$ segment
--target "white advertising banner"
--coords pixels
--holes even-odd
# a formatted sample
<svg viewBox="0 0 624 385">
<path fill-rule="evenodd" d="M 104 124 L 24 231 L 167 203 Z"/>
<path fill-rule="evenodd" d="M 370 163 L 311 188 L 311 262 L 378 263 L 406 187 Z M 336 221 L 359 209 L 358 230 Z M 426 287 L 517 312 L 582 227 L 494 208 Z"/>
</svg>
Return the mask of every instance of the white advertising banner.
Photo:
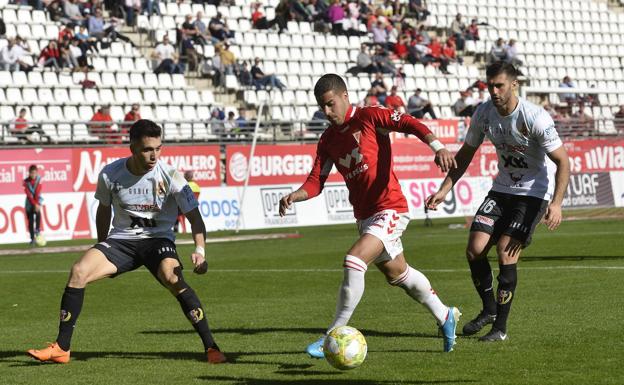
<svg viewBox="0 0 624 385">
<path fill-rule="evenodd" d="M 624 207 L 624 171 L 611 171 L 610 174 L 611 180 L 611 184 L 613 191 L 613 195 L 614 203 L 616 207 Z"/>
</svg>

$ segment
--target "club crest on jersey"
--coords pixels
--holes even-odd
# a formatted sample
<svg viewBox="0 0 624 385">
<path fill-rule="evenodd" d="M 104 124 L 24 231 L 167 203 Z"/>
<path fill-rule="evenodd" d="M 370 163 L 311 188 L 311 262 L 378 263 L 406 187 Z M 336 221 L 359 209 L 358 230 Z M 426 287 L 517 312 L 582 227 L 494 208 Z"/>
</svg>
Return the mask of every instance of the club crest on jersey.
<svg viewBox="0 0 624 385">
<path fill-rule="evenodd" d="M 355 140 L 358 144 L 360 143 L 361 133 L 362 132 L 358 131 L 352 134 Z"/>
</svg>

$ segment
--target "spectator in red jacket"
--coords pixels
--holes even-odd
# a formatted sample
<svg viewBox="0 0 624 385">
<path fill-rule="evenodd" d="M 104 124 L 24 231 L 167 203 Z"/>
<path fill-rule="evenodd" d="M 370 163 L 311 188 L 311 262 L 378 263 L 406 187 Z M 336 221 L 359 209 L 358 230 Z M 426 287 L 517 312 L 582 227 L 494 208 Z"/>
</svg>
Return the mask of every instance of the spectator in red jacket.
<svg viewBox="0 0 624 385">
<path fill-rule="evenodd" d="M 36 165 L 31 165 L 29 168 L 29 173 L 28 177 L 24 179 L 23 184 L 26 196 L 25 205 L 25 210 L 27 215 L 30 237 L 30 245 L 35 246 L 35 239 L 39 234 L 41 230 L 41 210 L 43 199 L 41 195 L 42 186 L 41 185 L 41 178 L 38 174 L 38 169 Z"/>
<path fill-rule="evenodd" d="M 89 131 L 90 134 L 99 138 L 110 144 L 121 144 L 121 138 L 116 135 L 117 133 L 112 127 L 113 120 L 110 114 L 110 106 L 104 105 L 92 116 L 91 120 L 92 124 L 88 125 Z"/>
<path fill-rule="evenodd" d="M 21 141 L 28 143 L 33 143 L 32 134 L 38 133 L 40 139 L 46 139 L 48 143 L 51 141 L 51 138 L 44 132 L 40 126 L 36 125 L 29 125 L 26 117 L 27 111 L 24 107 L 19 110 L 19 115 L 15 118 L 13 124 L 9 126 L 9 130 L 11 133 L 13 135 Z"/>
<path fill-rule="evenodd" d="M 437 37 L 433 37 L 431 42 L 428 46 L 429 50 L 429 54 L 427 56 L 427 61 L 439 63 L 441 71 L 445 74 L 449 74 L 447 68 L 448 64 L 448 60 L 444 59 L 442 53 L 443 48 Z"/>
<path fill-rule="evenodd" d="M 120 131 L 121 136 L 127 136 L 130 126 L 135 122 L 141 119 L 140 108 L 139 104 L 133 104 L 130 111 L 127 112 L 124 118 L 124 122 L 128 124 L 121 125 L 121 133 Z"/>
<path fill-rule="evenodd" d="M 51 40 L 45 48 L 41 52 L 38 61 L 39 65 L 43 67 L 53 67 L 56 71 L 60 71 L 61 67 L 60 66 L 60 52 L 57 45 L 56 41 Z"/>
<path fill-rule="evenodd" d="M 401 112 L 405 112 L 405 104 L 401 97 L 397 94 L 397 86 L 392 86 L 390 95 L 387 96 L 385 100 L 385 106 L 391 109 L 400 111 Z"/>
</svg>

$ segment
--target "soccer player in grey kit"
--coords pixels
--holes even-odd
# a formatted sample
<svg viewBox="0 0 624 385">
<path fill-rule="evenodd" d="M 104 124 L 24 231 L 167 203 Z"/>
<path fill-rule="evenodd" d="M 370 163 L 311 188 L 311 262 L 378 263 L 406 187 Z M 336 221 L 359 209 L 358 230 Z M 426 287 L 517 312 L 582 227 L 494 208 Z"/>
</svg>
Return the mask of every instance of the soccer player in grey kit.
<svg viewBox="0 0 624 385">
<path fill-rule="evenodd" d="M 189 185 L 179 172 L 159 159 L 162 148 L 162 128 L 150 120 L 137 120 L 129 130 L 131 156 L 117 160 L 105 166 L 99 175 L 95 197 L 99 202 L 96 215 L 98 243 L 86 252 L 72 267 L 61 302 L 59 330 L 56 342 L 43 349 L 32 349 L 27 352 L 30 356 L 43 362 L 67 363 L 70 359 L 70 342 L 75 324 L 82 308 L 85 288 L 91 282 L 107 277 L 111 277 L 145 266 L 159 282 L 175 296 L 184 312 L 203 342 L 207 362 L 212 363 L 222 363 L 227 360 L 216 344 L 210 331 L 202 304 L 194 291 L 184 280 L 180 261 L 176 249 L 173 228 L 179 207 L 191 224 L 195 250 L 190 256 L 195 273 L 202 274 L 208 270 L 205 255 L 205 227 L 198 207 L 198 203 Z M 112 228 L 109 233 L 112 218 Z"/>
</svg>

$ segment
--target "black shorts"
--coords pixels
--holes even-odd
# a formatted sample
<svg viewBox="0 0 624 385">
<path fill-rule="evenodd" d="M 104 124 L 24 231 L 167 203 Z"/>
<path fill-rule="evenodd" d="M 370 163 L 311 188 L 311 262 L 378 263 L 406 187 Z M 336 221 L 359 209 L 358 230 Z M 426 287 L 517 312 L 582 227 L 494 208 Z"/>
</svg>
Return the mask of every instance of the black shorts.
<svg viewBox="0 0 624 385">
<path fill-rule="evenodd" d="M 108 238 L 104 241 L 96 244 L 93 247 L 103 253 L 109 261 L 117 267 L 117 273 L 112 276 L 113 277 L 138 268 L 144 265 L 157 279 L 157 273 L 160 262 L 166 258 L 172 258 L 180 262 L 174 241 L 164 238 L 142 239 L 137 240 L 119 239 Z"/>
<path fill-rule="evenodd" d="M 475 214 L 470 231 L 478 231 L 487 233 L 491 235 L 490 243 L 496 243 L 501 235 L 507 235 L 523 243 L 523 247 L 527 247 L 531 241 L 532 233 L 544 214 L 548 205 L 548 201 L 539 198 L 528 196 L 522 196 L 490 191 L 484 201 Z"/>
</svg>

